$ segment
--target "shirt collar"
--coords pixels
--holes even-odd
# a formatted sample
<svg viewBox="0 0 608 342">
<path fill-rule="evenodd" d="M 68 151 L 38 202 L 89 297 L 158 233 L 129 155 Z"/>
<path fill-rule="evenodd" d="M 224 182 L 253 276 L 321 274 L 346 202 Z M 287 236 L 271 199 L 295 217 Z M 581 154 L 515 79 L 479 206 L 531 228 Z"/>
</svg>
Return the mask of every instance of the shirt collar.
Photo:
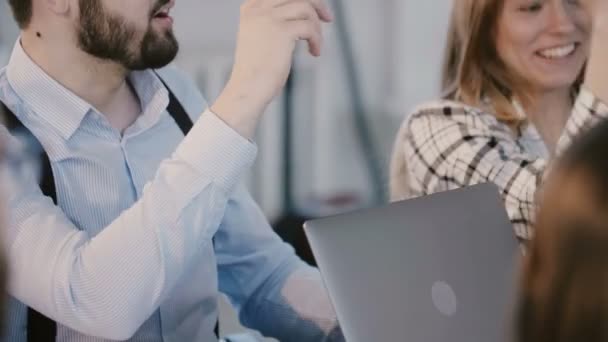
<svg viewBox="0 0 608 342">
<path fill-rule="evenodd" d="M 17 94 L 32 111 L 51 125 L 67 140 L 72 136 L 91 107 L 88 103 L 60 84 L 40 68 L 27 54 L 22 47 L 19 38 L 15 45 L 6 70 L 8 81 Z"/>
<path fill-rule="evenodd" d="M 141 71 L 134 71 L 130 73 L 129 80 L 133 88 L 139 99 L 142 112 L 136 123 L 141 125 L 140 129 L 145 129 L 153 125 L 160 120 L 161 115 L 165 112 L 169 103 L 169 92 L 155 71 L 149 69 Z"/>
<path fill-rule="evenodd" d="M 52 126 L 67 140 L 77 131 L 88 112 L 95 109 L 90 104 L 52 78 L 29 57 L 22 47 L 19 39 L 15 44 L 6 72 L 8 81 L 17 94 L 36 115 L 42 118 Z M 150 70 L 131 72 L 129 79 L 140 100 L 142 111 L 142 121 L 150 125 L 157 121 L 168 105 L 168 91 L 154 72 Z"/>
</svg>

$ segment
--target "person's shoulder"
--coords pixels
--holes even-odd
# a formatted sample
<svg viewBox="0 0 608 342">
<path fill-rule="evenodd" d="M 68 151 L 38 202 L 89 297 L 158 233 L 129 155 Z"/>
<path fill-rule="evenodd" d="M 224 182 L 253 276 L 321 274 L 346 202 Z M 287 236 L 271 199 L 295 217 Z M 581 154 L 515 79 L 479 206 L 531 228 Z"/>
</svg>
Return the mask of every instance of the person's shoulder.
<svg viewBox="0 0 608 342">
<path fill-rule="evenodd" d="M 409 116 L 411 117 L 430 116 L 439 116 L 449 118 L 456 120 L 471 116 L 482 117 L 495 117 L 491 113 L 481 108 L 468 105 L 462 102 L 445 99 L 439 99 L 423 103 L 415 107 L 411 112 Z"/>
<path fill-rule="evenodd" d="M 0 68 L 0 80 L 4 82 L 8 82 L 6 72 L 7 68 L 8 67 L 4 66 Z"/>
<path fill-rule="evenodd" d="M 6 101 L 6 97 L 7 97 L 13 92 L 9 92 L 10 88 L 10 84 L 7 76 L 6 67 L 2 67 L 1 69 L 0 67 L 0 99 L 3 103 L 4 102 Z"/>
<path fill-rule="evenodd" d="M 0 68 L 0 117 L 2 118 L 2 122 L 6 127 L 8 115 L 5 110 L 9 110 L 11 113 L 15 113 L 11 117 L 14 115 L 18 115 L 24 111 L 25 104 L 22 99 L 15 91 L 11 84 L 7 75 L 7 67 Z"/>
<path fill-rule="evenodd" d="M 478 107 L 468 105 L 462 102 L 445 99 L 430 101 L 416 106 L 404 120 L 403 126 L 408 127 L 420 123 L 435 125 L 463 125 L 473 127 L 491 127 L 502 126 L 494 114 L 489 110 Z"/>
</svg>

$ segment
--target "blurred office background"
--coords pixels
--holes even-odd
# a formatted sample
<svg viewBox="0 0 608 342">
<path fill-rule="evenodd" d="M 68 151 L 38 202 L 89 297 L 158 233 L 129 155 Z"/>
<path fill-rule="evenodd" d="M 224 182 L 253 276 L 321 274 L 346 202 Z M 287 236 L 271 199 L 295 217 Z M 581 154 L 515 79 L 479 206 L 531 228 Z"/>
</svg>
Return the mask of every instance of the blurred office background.
<svg viewBox="0 0 608 342">
<path fill-rule="evenodd" d="M 321 216 L 377 204 L 385 201 L 388 184 L 388 163 L 394 137 L 403 118 L 416 104 L 437 96 L 443 48 L 451 2 L 447 0 L 328 0 L 340 22 L 325 27 L 325 40 L 322 57 L 314 59 L 308 56 L 303 46 L 296 55 L 293 81 L 287 101 L 284 95 L 270 106 L 260 127 L 257 140 L 260 149 L 258 159 L 247 180 L 253 195 L 272 222 L 292 212 L 307 217 Z M 211 104 L 229 77 L 236 37 L 241 0 L 178 0 L 173 13 L 176 32 L 181 44 L 180 54 L 176 63 L 194 79 Z M 0 1 L 0 62 L 5 63 L 18 34 L 5 1 Z M 286 197 L 292 197 L 292 203 L 286 203 Z M 285 119 L 291 124 L 286 131 Z M 292 181 L 285 184 L 286 177 Z"/>
<path fill-rule="evenodd" d="M 292 120 L 290 158 L 292 169 L 292 186 L 295 206 L 307 214 L 326 214 L 355 207 L 364 207 L 383 199 L 378 196 L 385 192 L 388 183 L 387 168 L 393 138 L 402 119 L 415 105 L 436 95 L 445 33 L 450 4 L 448 0 L 417 1 L 413 0 L 329 0 L 335 10 L 341 8 L 342 23 L 326 26 L 323 56 L 316 59 L 308 56 L 304 47 L 297 52 L 291 110 Z M 236 38 L 240 0 L 178 0 L 174 11 L 176 32 L 181 44 L 181 51 L 176 63 L 194 78 L 210 103 L 217 96 L 229 75 Z M 270 107 L 258 134 L 259 158 L 248 180 L 252 193 L 271 220 L 281 216 L 284 206 L 283 156 L 285 104 L 281 97 Z M 0 62 L 5 63 L 18 33 L 5 2 L 0 0 Z M 356 113 L 363 115 L 365 127 L 357 126 Z M 363 141 L 361 127 L 368 131 L 369 140 Z M 354 99 L 353 87 L 360 94 Z M 340 27 L 346 28 L 343 36 Z M 362 108 L 356 108 L 359 101 Z"/>
</svg>

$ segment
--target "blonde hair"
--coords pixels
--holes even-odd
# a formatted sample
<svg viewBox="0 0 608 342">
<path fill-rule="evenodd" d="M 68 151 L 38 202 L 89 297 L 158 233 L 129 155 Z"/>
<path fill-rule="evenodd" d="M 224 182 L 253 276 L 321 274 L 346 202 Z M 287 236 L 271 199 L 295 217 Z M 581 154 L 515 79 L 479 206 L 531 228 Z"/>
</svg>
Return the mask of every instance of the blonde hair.
<svg viewBox="0 0 608 342">
<path fill-rule="evenodd" d="M 519 89 L 525 82 L 509 72 L 500 59 L 495 46 L 496 26 L 504 4 L 504 0 L 454 0 L 444 59 L 442 82 L 442 86 L 445 97 L 471 106 L 489 110 L 502 122 L 511 126 L 519 125 L 523 119 L 513 106 L 512 97 L 516 95 L 521 101 L 525 101 L 525 94 L 513 94 L 515 89 Z"/>
<path fill-rule="evenodd" d="M 442 81 L 443 94 L 445 98 L 461 102 L 467 105 L 487 110 L 495 115 L 498 120 L 512 127 L 516 127 L 526 120 L 514 106 L 514 98 L 525 107 L 530 101 L 527 91 L 530 87 L 529 83 L 521 76 L 511 72 L 499 57 L 495 44 L 497 27 L 504 5 L 505 0 L 453 0 L 453 6 L 444 58 Z M 572 86 L 572 94 L 576 94 L 582 82 L 583 71 L 581 75 Z"/>
</svg>

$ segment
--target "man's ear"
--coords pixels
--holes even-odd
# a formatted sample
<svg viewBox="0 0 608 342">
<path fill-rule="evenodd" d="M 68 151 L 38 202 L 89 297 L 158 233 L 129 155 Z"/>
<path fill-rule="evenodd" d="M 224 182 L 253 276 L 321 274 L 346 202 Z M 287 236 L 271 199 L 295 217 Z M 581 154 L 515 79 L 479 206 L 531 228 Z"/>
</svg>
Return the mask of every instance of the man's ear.
<svg viewBox="0 0 608 342">
<path fill-rule="evenodd" d="M 44 1 L 47 8 L 51 11 L 57 15 L 63 16 L 68 14 L 70 9 L 71 4 L 71 0 L 42 0 Z"/>
</svg>

